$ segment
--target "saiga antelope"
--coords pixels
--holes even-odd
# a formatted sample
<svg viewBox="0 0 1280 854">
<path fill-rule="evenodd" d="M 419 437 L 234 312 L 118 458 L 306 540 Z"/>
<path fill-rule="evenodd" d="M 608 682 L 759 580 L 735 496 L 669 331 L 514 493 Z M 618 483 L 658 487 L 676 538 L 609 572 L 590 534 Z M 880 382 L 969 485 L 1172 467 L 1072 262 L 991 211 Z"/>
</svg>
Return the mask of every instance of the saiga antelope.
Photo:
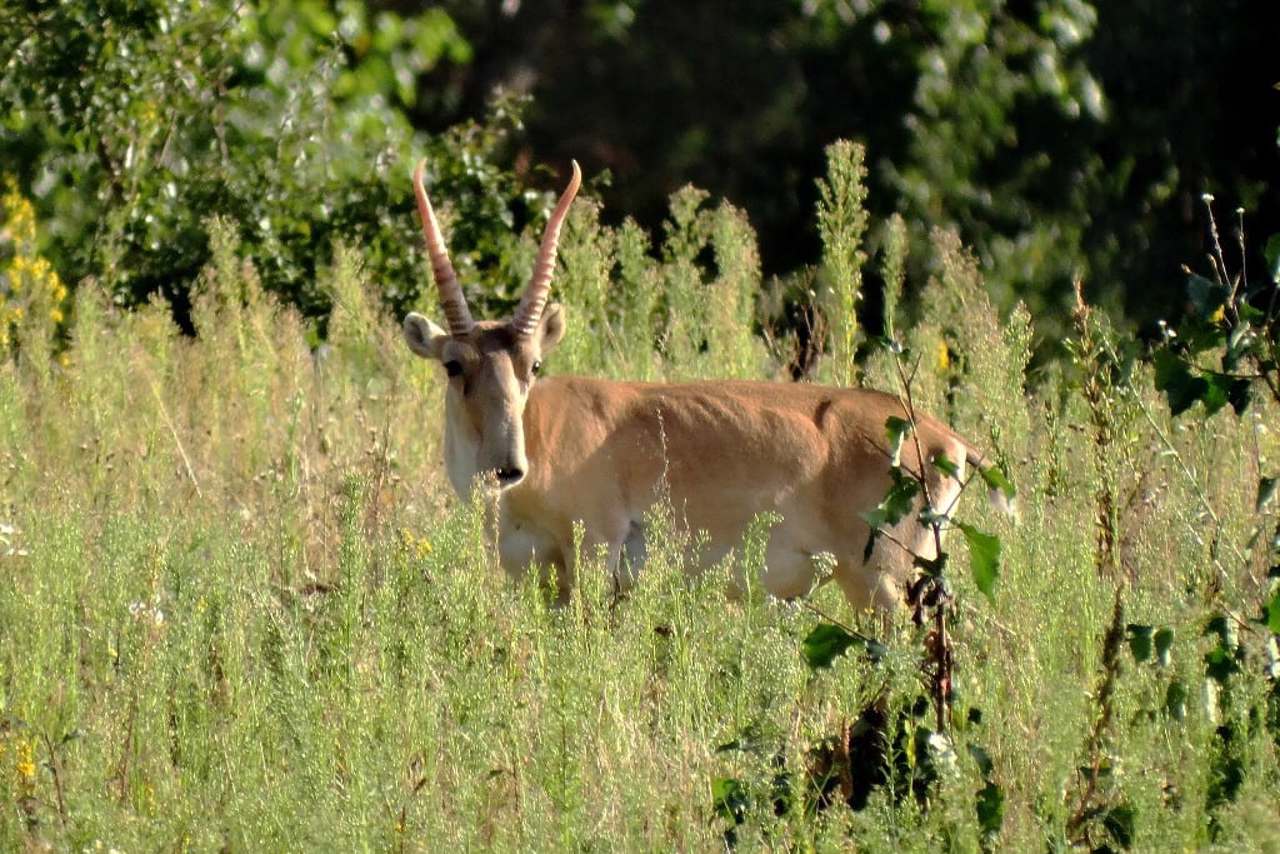
<svg viewBox="0 0 1280 854">
<path fill-rule="evenodd" d="M 771 529 L 761 585 L 777 598 L 804 595 L 814 586 L 819 552 L 835 556 L 834 578 L 854 607 L 892 610 L 902 603 L 902 588 L 913 572 L 911 555 L 881 538 L 864 561 L 870 529 L 860 514 L 877 507 L 891 483 L 885 424 L 890 416 L 905 417 L 903 404 L 896 397 L 864 389 L 829 388 L 808 384 L 720 381 L 663 385 L 568 376 L 539 377 L 542 360 L 566 334 L 565 310 L 548 300 L 559 235 L 582 178 L 575 161 L 571 179 L 547 224 L 529 284 L 510 320 L 473 321 L 423 183 L 424 160 L 412 176 L 424 236 L 447 328 L 411 312 L 403 321 L 408 347 L 422 357 L 440 362 L 447 373 L 444 447 L 448 477 L 458 494 L 467 497 L 481 474 L 498 486 L 497 547 L 504 570 L 517 576 L 532 565 L 549 565 L 555 569 L 562 596 L 574 579 L 574 522 L 584 524 L 583 553 L 590 554 L 602 544 L 618 590 L 635 583 L 645 557 L 645 513 L 663 495 L 691 531 L 705 531 L 704 565 L 712 565 L 741 543 L 747 524 L 762 511 L 775 511 L 783 520 Z M 966 464 L 988 467 L 981 455 L 946 425 L 917 413 L 918 450 L 914 438 L 903 443 L 901 465 L 921 472 L 921 455 L 930 462 L 942 453 L 962 469 Z M 937 555 L 930 531 L 909 514 L 891 531 L 892 538 L 927 559 Z M 950 510 L 961 489 L 960 481 L 927 462 L 924 467 L 935 509 Z"/>
</svg>

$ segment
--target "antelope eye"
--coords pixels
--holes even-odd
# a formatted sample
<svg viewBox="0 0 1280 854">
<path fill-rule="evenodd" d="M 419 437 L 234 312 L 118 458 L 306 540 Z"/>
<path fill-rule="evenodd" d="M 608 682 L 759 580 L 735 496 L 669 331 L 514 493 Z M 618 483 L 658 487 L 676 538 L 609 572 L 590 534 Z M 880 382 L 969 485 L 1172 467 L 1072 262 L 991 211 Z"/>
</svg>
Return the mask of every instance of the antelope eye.
<svg viewBox="0 0 1280 854">
<path fill-rule="evenodd" d="M 532 365 L 531 372 L 534 376 L 539 375 L 542 367 L 542 362 L 539 360 L 535 360 Z"/>
<path fill-rule="evenodd" d="M 456 360 L 451 360 L 443 364 L 449 377 L 456 377 L 462 374 L 462 364 Z"/>
</svg>

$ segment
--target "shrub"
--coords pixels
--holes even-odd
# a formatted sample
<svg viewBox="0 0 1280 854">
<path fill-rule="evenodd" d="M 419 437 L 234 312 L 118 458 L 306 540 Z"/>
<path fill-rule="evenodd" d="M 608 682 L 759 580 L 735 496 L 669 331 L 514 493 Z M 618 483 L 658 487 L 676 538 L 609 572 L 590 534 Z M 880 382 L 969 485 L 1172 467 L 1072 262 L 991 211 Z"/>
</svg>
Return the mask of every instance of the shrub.
<svg viewBox="0 0 1280 854">
<path fill-rule="evenodd" d="M 419 245 L 408 183 L 414 157 L 425 153 L 430 159 L 429 181 L 452 224 L 455 259 L 482 300 L 507 298 L 521 270 L 514 270 L 512 226 L 541 215 L 546 204 L 503 167 L 512 134 L 519 128 L 519 102 L 499 100 L 484 123 L 467 122 L 431 139 L 415 134 L 404 112 L 416 102 L 415 76 L 444 58 L 465 59 L 469 48 L 447 15 L 436 8 L 410 17 L 387 11 L 373 15 L 361 4 L 330 5 L 313 0 L 268 4 L 147 0 L 118 10 L 90 2 L 8 7 L 0 35 L 0 53 L 13 59 L 0 68 L 0 96 L 9 110 L 0 126 L 0 156 L 17 174 L 19 191 L 33 202 L 43 226 L 38 249 L 70 283 L 92 274 L 121 302 L 136 306 L 158 291 L 173 303 L 181 322 L 187 323 L 190 286 L 211 255 L 204 219 L 219 214 L 235 224 L 243 254 L 254 257 L 263 286 L 317 318 L 329 312 L 329 295 L 316 287 L 317 259 L 327 258 L 336 238 L 358 246 L 386 299 L 401 310 L 418 300 L 424 278 L 411 247 Z"/>
</svg>

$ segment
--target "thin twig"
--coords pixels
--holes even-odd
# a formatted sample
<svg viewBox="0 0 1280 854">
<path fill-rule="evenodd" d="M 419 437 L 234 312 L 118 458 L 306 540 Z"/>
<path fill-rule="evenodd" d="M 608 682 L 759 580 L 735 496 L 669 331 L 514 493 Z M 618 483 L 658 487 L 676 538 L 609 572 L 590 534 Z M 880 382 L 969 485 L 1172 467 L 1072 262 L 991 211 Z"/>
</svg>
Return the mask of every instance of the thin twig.
<svg viewBox="0 0 1280 854">
<path fill-rule="evenodd" d="M 1204 201 L 1208 212 L 1211 237 L 1216 255 L 1210 256 L 1215 265 L 1216 269 L 1220 269 L 1220 276 L 1223 285 L 1231 288 L 1230 295 L 1227 302 L 1234 316 L 1234 320 L 1238 322 L 1239 318 L 1236 299 L 1236 294 L 1239 284 L 1239 280 L 1232 280 L 1228 271 L 1220 241 L 1219 234 L 1212 206 L 1212 197 L 1206 194 Z"/>
<path fill-rule="evenodd" d="M 975 471 L 970 472 L 962 482 L 960 489 L 953 498 L 945 510 L 941 515 L 942 518 L 950 519 L 951 513 L 956 506 L 969 485 L 977 474 L 975 465 Z"/>
<path fill-rule="evenodd" d="M 867 643 L 881 643 L 878 640 L 851 627 L 839 620 L 827 614 L 808 600 L 800 600 L 800 604 L 806 609 L 817 616 L 836 626 L 862 642 Z"/>
<path fill-rule="evenodd" d="M 1112 699 L 1120 666 L 1120 648 L 1123 640 L 1124 608 L 1121 591 L 1122 587 L 1117 584 L 1112 619 L 1103 641 L 1103 667 L 1102 680 L 1097 693 L 1098 714 L 1091 727 L 1087 742 L 1087 753 L 1089 764 L 1089 771 L 1084 788 L 1078 799 L 1076 808 L 1066 823 L 1066 830 L 1071 841 L 1078 844 L 1083 839 L 1075 837 L 1091 816 L 1090 804 L 1096 791 L 1104 757 L 1103 742 L 1113 714 Z"/>
<path fill-rule="evenodd" d="M 61 778 L 61 767 L 53 744 L 47 733 L 42 731 L 40 735 L 49 754 L 49 766 L 54 784 L 60 821 L 63 827 L 67 825 L 68 817 L 63 784 Z"/>
<path fill-rule="evenodd" d="M 877 526 L 874 530 L 876 536 L 882 536 L 895 545 L 896 545 L 913 558 L 917 556 L 915 550 L 898 539 L 885 528 L 882 526 Z"/>
<path fill-rule="evenodd" d="M 936 727 L 939 732 L 946 732 L 950 703 L 953 657 L 947 631 L 946 618 L 946 597 L 940 597 L 934 610 L 935 635 L 932 647 L 926 642 L 926 652 L 932 654 L 935 668 L 931 676 L 931 686 L 934 696 Z M 932 512 L 935 508 L 925 470 L 926 460 L 920 440 L 911 384 L 920 363 L 918 358 L 909 378 L 904 371 L 901 358 L 897 356 L 895 363 L 905 402 L 901 401 L 908 417 L 920 472 L 919 483 L 925 498 L 926 505 Z M 942 544 L 942 532 L 940 519 L 936 515 L 928 521 L 935 545 L 935 559 L 941 560 L 945 554 Z"/>
<path fill-rule="evenodd" d="M 960 600 L 959 604 L 970 614 L 986 621 L 1012 639 L 1018 639 L 1021 637 L 1017 631 L 1007 626 L 988 614 L 980 610 L 967 601 Z"/>
<path fill-rule="evenodd" d="M 1245 245 L 1244 220 L 1244 209 L 1241 207 L 1236 210 L 1238 221 L 1237 229 L 1236 233 L 1241 262 L 1240 273 L 1240 280 L 1245 283 L 1246 289 L 1248 284 L 1247 271 L 1247 255 Z"/>
<path fill-rule="evenodd" d="M 900 400 L 910 423 L 912 439 L 917 453 L 917 459 L 920 470 L 918 481 L 921 486 L 927 505 L 932 510 L 934 506 L 925 470 L 926 461 L 920 441 L 915 409 L 910 382 L 904 371 L 900 359 L 894 359 L 899 380 L 903 388 L 904 400 Z M 931 524 L 935 539 L 938 555 L 942 553 L 941 535 L 938 524 Z"/>
<path fill-rule="evenodd" d="M 193 485 L 198 497 L 203 499 L 203 493 L 188 456 L 168 412 L 154 379 L 150 379 L 149 384 L 159 407 L 159 411 L 170 433 L 184 465 L 187 474 Z"/>
</svg>

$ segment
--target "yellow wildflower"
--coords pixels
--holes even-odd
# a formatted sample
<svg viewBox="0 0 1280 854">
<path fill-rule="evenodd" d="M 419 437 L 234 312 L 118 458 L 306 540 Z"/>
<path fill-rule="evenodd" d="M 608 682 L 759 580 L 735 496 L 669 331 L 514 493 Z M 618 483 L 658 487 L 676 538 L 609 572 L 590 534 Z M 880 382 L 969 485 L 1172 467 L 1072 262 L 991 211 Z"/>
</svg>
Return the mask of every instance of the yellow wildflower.
<svg viewBox="0 0 1280 854">
<path fill-rule="evenodd" d="M 951 364 L 950 360 L 949 349 L 944 339 L 940 340 L 937 345 L 936 350 L 936 359 L 939 372 L 944 372 L 948 370 Z"/>
<path fill-rule="evenodd" d="M 28 306 L 38 306 L 54 326 L 64 323 L 66 317 L 64 304 L 70 293 L 51 263 L 37 253 L 36 239 L 37 231 L 34 207 L 20 192 L 14 179 L 10 176 L 3 180 L 0 196 L 0 242 L 12 245 L 13 256 L 0 266 L 0 348 L 6 348 L 12 339 L 12 327 L 22 320 Z"/>
<path fill-rule="evenodd" d="M 11 176 L 6 176 L 4 183 L 5 191 L 0 200 L 0 207 L 4 212 L 4 234 L 15 243 L 29 244 L 34 242 L 36 232 L 34 208 L 18 189 L 16 180 Z"/>
<path fill-rule="evenodd" d="M 422 560 L 432 553 L 433 546 L 429 539 L 425 537 L 419 537 L 414 532 L 407 528 L 401 528 L 400 535 L 403 544 L 417 559 Z"/>
<path fill-rule="evenodd" d="M 32 743 L 21 739 L 18 744 L 16 769 L 19 781 L 22 785 L 29 787 L 34 784 L 36 769 L 34 761 L 34 751 Z"/>
</svg>

